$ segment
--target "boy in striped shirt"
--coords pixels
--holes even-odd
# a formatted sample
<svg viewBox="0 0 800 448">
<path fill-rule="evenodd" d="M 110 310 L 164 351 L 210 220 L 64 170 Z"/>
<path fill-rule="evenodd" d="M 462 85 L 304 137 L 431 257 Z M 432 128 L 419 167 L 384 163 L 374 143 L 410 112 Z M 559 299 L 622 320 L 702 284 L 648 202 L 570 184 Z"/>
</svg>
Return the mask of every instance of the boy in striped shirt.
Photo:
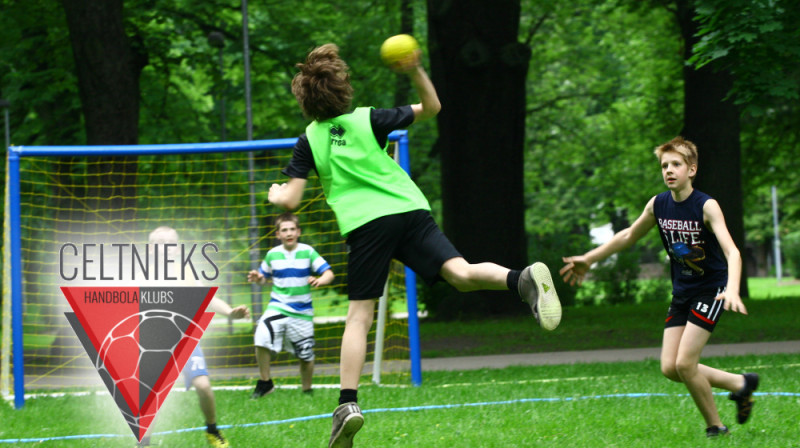
<svg viewBox="0 0 800 448">
<path fill-rule="evenodd" d="M 316 288 L 330 284 L 335 277 L 329 263 L 310 246 L 298 241 L 301 234 L 297 216 L 287 211 L 276 218 L 276 234 L 281 244 L 268 251 L 258 270 L 252 270 L 248 275 L 248 281 L 264 284 L 271 279 L 273 284 L 269 303 L 255 330 L 254 341 L 260 376 L 251 398 L 256 399 L 270 393 L 275 389 L 270 374 L 270 357 L 282 351 L 284 339 L 287 343 L 285 349 L 299 359 L 303 393 L 310 393 L 314 364 L 314 346 L 313 311 L 311 293 L 311 287 Z"/>
</svg>

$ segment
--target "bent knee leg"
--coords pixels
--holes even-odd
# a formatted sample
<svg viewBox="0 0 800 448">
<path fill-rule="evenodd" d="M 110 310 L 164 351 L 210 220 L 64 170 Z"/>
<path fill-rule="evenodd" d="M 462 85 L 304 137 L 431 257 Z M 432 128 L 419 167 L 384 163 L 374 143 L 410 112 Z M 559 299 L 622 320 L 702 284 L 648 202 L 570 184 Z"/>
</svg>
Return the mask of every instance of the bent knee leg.
<svg viewBox="0 0 800 448">
<path fill-rule="evenodd" d="M 661 363 L 661 373 L 667 378 L 672 381 L 677 382 L 682 382 L 681 378 L 676 368 L 675 364 L 669 364 Z"/>
<path fill-rule="evenodd" d="M 691 377 L 695 375 L 697 371 L 697 365 L 695 362 L 687 361 L 683 361 L 679 359 L 676 363 L 675 368 L 676 371 L 681 380 L 684 380 Z"/>
<path fill-rule="evenodd" d="M 440 271 L 441 277 L 449 284 L 461 292 L 467 292 L 473 290 L 470 274 L 471 265 L 462 257 L 457 257 L 446 261 Z"/>
</svg>

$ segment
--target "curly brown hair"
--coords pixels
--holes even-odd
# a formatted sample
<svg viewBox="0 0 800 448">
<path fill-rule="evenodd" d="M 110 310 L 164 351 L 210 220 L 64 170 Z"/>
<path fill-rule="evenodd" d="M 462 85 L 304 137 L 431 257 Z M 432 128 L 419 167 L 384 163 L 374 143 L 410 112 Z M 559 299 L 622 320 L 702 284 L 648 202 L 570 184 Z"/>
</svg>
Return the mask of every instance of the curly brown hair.
<svg viewBox="0 0 800 448">
<path fill-rule="evenodd" d="M 295 64 L 300 71 L 292 79 L 292 92 L 295 96 L 305 117 L 315 120 L 323 120 L 337 116 L 349 111 L 352 103 L 353 93 L 347 64 L 339 56 L 339 49 L 337 45 L 330 43 L 315 48 L 308 55 L 304 63 Z"/>
</svg>

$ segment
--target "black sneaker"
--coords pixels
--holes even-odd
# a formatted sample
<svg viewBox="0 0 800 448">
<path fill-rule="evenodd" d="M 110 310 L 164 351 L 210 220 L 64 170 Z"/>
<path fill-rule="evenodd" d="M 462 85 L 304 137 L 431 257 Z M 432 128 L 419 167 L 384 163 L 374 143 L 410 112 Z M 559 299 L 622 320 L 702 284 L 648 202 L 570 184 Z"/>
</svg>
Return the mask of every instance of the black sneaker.
<svg viewBox="0 0 800 448">
<path fill-rule="evenodd" d="M 257 399 L 262 397 L 273 392 L 274 390 L 274 385 L 272 380 L 265 381 L 258 379 L 255 389 L 251 395 L 250 399 Z"/>
<path fill-rule="evenodd" d="M 736 402 L 737 412 L 737 421 L 740 425 L 746 423 L 752 411 L 754 401 L 752 397 L 753 393 L 757 388 L 759 384 L 759 375 L 755 373 L 744 373 L 745 385 L 740 391 L 730 393 L 729 399 Z"/>
<path fill-rule="evenodd" d="M 706 435 L 708 438 L 712 438 L 728 434 L 729 432 L 728 427 L 724 426 L 711 426 L 706 429 Z"/>
</svg>

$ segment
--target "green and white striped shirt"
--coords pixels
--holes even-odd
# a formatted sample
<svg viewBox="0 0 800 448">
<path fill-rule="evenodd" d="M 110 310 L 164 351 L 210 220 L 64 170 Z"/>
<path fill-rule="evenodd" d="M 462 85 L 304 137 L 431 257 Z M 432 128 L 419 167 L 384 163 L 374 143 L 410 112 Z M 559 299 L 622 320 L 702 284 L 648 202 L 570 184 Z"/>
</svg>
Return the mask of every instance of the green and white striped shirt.
<svg viewBox="0 0 800 448">
<path fill-rule="evenodd" d="M 320 275 L 332 266 L 308 244 L 298 243 L 294 250 L 290 251 L 286 250 L 283 245 L 276 246 L 267 253 L 259 268 L 259 272 L 266 278 L 272 278 L 273 282 L 270 301 L 267 308 L 281 313 L 288 316 L 312 320 L 313 314 L 311 288 L 308 282 L 308 277 L 313 274 Z"/>
</svg>

